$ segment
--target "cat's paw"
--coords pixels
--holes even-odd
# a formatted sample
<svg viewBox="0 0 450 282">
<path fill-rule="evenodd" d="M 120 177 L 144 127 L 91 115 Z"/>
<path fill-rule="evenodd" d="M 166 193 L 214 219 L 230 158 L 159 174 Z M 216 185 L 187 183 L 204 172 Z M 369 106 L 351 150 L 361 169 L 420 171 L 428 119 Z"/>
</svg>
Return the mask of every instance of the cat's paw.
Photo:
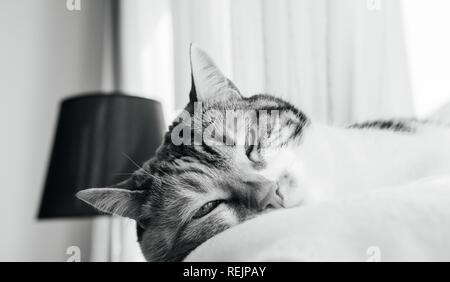
<svg viewBox="0 0 450 282">
<path fill-rule="evenodd" d="M 279 176 L 277 181 L 278 187 L 277 193 L 283 201 L 283 207 L 288 208 L 301 205 L 303 201 L 303 197 L 300 195 L 302 194 L 299 186 L 299 182 L 294 175 L 286 171 Z"/>
</svg>

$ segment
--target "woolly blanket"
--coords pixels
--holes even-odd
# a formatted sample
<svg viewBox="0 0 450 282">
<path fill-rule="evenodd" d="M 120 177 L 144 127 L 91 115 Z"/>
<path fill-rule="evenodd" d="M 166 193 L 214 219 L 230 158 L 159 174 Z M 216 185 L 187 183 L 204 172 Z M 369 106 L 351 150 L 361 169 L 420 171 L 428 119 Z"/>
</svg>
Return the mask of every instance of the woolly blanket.
<svg viewBox="0 0 450 282">
<path fill-rule="evenodd" d="M 185 261 L 450 261 L 450 177 L 443 176 L 420 180 L 403 186 L 384 188 L 363 196 L 332 202 L 277 211 L 264 215 L 227 230 L 204 243 L 187 257 Z"/>
</svg>

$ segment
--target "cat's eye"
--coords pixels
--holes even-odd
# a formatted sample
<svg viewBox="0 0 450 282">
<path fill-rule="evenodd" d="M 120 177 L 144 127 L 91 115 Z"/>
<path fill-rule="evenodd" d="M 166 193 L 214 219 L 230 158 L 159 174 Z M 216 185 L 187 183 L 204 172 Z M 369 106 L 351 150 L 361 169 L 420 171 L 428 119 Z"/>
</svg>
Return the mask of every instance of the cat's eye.
<svg viewBox="0 0 450 282">
<path fill-rule="evenodd" d="M 196 213 L 193 218 L 196 219 L 200 218 L 205 216 L 211 212 L 216 208 L 222 203 L 225 201 L 221 200 L 214 200 L 216 201 L 211 201 L 203 205 Z"/>
</svg>

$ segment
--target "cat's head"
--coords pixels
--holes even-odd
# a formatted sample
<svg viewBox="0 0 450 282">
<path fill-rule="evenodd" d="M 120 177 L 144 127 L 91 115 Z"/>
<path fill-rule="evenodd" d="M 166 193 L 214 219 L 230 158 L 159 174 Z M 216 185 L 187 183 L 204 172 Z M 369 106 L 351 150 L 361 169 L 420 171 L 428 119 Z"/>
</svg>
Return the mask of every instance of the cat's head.
<svg viewBox="0 0 450 282">
<path fill-rule="evenodd" d="M 278 192 L 277 182 L 264 177 L 258 172 L 267 165 L 259 152 L 266 146 L 270 146 L 270 135 L 275 129 L 268 123 L 268 132 L 259 135 L 250 129 L 252 125 L 260 124 L 259 115 L 245 115 L 249 112 L 281 111 L 288 109 L 293 116 L 300 115 L 292 106 L 283 101 L 272 97 L 260 95 L 244 98 L 234 84 L 223 75 L 206 53 L 194 45 L 191 50 L 192 89 L 190 95 L 190 101 L 185 110 L 172 124 L 155 156 L 147 162 L 127 180 L 110 188 L 87 189 L 76 194 L 79 198 L 104 212 L 131 218 L 137 221 L 139 242 L 146 259 L 150 261 L 174 261 L 181 260 L 199 245 L 216 234 L 271 208 L 282 207 L 282 198 Z M 249 122 L 239 126 L 235 119 L 226 119 L 227 110 Z"/>
</svg>

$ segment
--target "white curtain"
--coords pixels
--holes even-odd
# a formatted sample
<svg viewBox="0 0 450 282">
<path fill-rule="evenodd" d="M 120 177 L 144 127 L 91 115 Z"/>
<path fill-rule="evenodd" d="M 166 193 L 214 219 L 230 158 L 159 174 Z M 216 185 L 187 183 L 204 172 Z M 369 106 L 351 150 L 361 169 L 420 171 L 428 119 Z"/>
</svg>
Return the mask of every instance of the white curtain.
<svg viewBox="0 0 450 282">
<path fill-rule="evenodd" d="M 128 0 L 121 3 L 121 42 L 122 90 L 162 101 L 166 112 L 166 120 L 170 121 L 176 110 L 181 108 L 187 103 L 190 84 L 190 72 L 188 54 L 189 42 L 195 42 L 208 51 L 222 69 L 237 85 L 245 95 L 260 93 L 274 94 L 290 101 L 315 119 L 329 123 L 344 124 L 368 119 L 409 116 L 413 114 L 402 21 L 401 0 L 179 0 Z M 119 260 L 130 260 L 139 259 L 131 230 L 124 231 L 129 236 L 122 239 L 123 249 Z"/>
<path fill-rule="evenodd" d="M 162 100 L 168 114 L 183 107 L 187 101 L 190 85 L 188 51 L 189 43 L 194 42 L 205 48 L 245 94 L 266 93 L 277 95 L 289 100 L 303 110 L 319 120 L 343 124 L 354 121 L 384 117 L 412 115 L 412 103 L 404 38 L 401 0 L 214 0 L 131 0 L 123 1 L 121 18 L 123 82 L 124 90 Z"/>
<path fill-rule="evenodd" d="M 190 86 L 187 50 L 189 42 L 194 41 L 210 52 L 224 70 L 245 94 L 266 93 L 277 95 L 289 100 L 303 110 L 321 121 L 345 124 L 354 121 L 384 117 L 412 115 L 412 105 L 403 32 L 401 2 L 396 0 L 248 0 L 244 1 L 222 0 L 218 1 L 200 0 L 192 1 L 172 0 L 173 30 L 174 34 L 176 107 L 181 107 L 186 103 L 188 90 Z"/>
</svg>

